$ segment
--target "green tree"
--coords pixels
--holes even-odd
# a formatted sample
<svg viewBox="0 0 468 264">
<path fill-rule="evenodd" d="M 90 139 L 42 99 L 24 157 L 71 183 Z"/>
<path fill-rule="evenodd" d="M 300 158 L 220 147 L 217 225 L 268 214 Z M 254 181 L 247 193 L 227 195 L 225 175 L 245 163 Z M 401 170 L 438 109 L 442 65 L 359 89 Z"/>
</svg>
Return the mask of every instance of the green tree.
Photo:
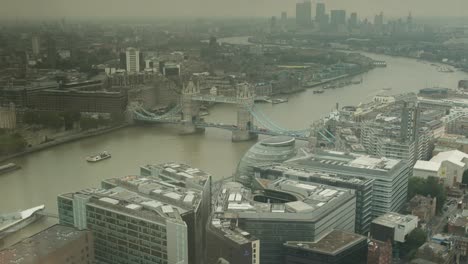
<svg viewBox="0 0 468 264">
<path fill-rule="evenodd" d="M 67 130 L 69 130 L 73 128 L 73 124 L 78 121 L 80 121 L 81 115 L 81 113 L 76 111 L 67 111 L 61 114 L 61 115 L 63 118 L 64 123 L 66 131 Z"/>
<path fill-rule="evenodd" d="M 465 171 L 464 171 L 462 179 L 462 183 L 464 184 L 468 184 L 468 170 L 467 170 Z"/>
<path fill-rule="evenodd" d="M 446 199 L 446 191 L 443 185 L 439 183 L 438 179 L 434 177 L 429 177 L 426 179 L 415 177 L 410 177 L 408 185 L 408 199 L 413 198 L 417 194 L 426 196 L 429 195 L 437 198 L 437 202 L 436 206 L 437 212 L 440 212 L 444 203 Z"/>
<path fill-rule="evenodd" d="M 26 140 L 24 139 L 22 135 L 18 133 L 13 133 L 15 134 L 6 134 L 0 135 L 0 155 L 6 155 L 15 153 L 24 150 L 27 144 Z"/>
<path fill-rule="evenodd" d="M 420 228 L 416 228 L 409 234 L 408 235 L 405 242 L 401 247 L 401 252 L 400 250 L 401 255 L 408 259 L 412 259 L 416 253 L 417 249 L 425 243 L 427 239 L 427 235 L 425 231 Z"/>
<path fill-rule="evenodd" d="M 125 121 L 125 117 L 123 113 L 117 113 L 113 112 L 115 113 L 111 113 L 111 122 L 114 124 L 119 124 L 124 122 Z"/>
<path fill-rule="evenodd" d="M 94 129 L 98 127 L 98 120 L 93 118 L 87 117 L 82 117 L 80 120 L 80 126 L 82 130 L 85 130 Z"/>
<path fill-rule="evenodd" d="M 58 113 L 54 112 L 43 112 L 39 114 L 39 123 L 49 128 L 57 129 L 63 126 L 63 119 Z"/>
</svg>

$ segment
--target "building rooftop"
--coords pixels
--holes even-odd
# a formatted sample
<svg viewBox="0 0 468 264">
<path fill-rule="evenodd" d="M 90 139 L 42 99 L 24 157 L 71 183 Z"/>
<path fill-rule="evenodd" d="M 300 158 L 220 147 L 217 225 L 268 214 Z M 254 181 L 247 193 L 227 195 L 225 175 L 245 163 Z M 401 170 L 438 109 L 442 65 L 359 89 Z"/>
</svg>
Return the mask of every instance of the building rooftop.
<svg viewBox="0 0 468 264">
<path fill-rule="evenodd" d="M 391 212 L 378 217 L 372 221 L 372 223 L 393 228 L 397 226 L 398 225 L 403 225 L 412 221 L 416 219 L 417 221 L 418 217 L 417 216 L 409 215 L 402 215 L 397 213 Z"/>
<path fill-rule="evenodd" d="M 185 164 L 176 163 L 170 162 L 172 163 L 165 163 L 157 165 L 148 165 L 140 167 L 141 175 L 144 176 L 150 176 L 162 178 L 166 182 L 173 185 L 187 187 L 185 186 L 197 187 L 197 186 L 202 188 L 211 176 L 211 174 Z"/>
<path fill-rule="evenodd" d="M 305 166 L 306 167 L 320 167 L 321 169 L 332 168 L 339 170 L 344 170 L 348 171 L 352 169 L 373 173 L 377 172 L 386 173 L 402 165 L 401 160 L 387 158 L 381 157 L 383 158 L 372 157 L 368 155 L 364 155 L 353 153 L 349 153 L 326 150 L 320 150 L 315 153 L 308 153 L 300 157 L 291 159 L 285 162 L 285 164 L 292 163 Z"/>
<path fill-rule="evenodd" d="M 267 146 L 281 146 L 294 145 L 295 139 L 296 138 L 285 136 L 274 136 L 261 141 L 261 144 Z"/>
<path fill-rule="evenodd" d="M 434 162 L 440 163 L 444 161 L 449 161 L 459 166 L 465 166 L 465 164 L 464 159 L 468 159 L 468 154 L 465 153 L 458 150 L 451 150 L 453 151 L 440 152 L 429 161 Z"/>
<path fill-rule="evenodd" d="M 272 165 L 261 165 L 256 168 L 272 170 L 282 172 L 286 177 L 289 175 L 293 175 L 298 177 L 302 177 L 306 179 L 311 178 L 318 178 L 326 180 L 329 180 L 337 182 L 342 182 L 354 184 L 364 184 L 373 180 L 361 177 L 351 177 L 339 175 L 332 173 L 328 173 L 320 172 L 319 170 L 311 168 L 312 169 L 296 167 L 292 164 L 285 163 L 281 165 L 270 164 Z"/>
<path fill-rule="evenodd" d="M 341 252 L 357 244 L 367 240 L 366 237 L 358 234 L 347 232 L 339 230 L 333 230 L 325 236 L 316 242 L 302 241 L 287 241 L 284 245 L 287 247 L 298 248 L 309 251 L 330 255 L 336 255 Z"/>
<path fill-rule="evenodd" d="M 84 198 L 89 198 L 88 204 L 91 204 L 98 207 L 103 207 L 107 209 L 116 211 L 133 216 L 142 218 L 158 222 L 165 221 L 169 219 L 182 222 L 181 214 L 185 213 L 187 210 L 174 204 L 170 203 L 170 199 L 163 201 L 150 197 L 149 193 L 144 196 L 136 192 L 125 189 L 121 187 L 115 187 L 110 189 L 87 189 L 72 193 L 61 195 L 62 197 L 66 197 L 72 199 L 77 195 Z"/>
<path fill-rule="evenodd" d="M 0 252 L 0 262 L 3 263 L 1 259 L 10 261 L 8 263 L 16 264 L 23 263 L 35 263 L 41 256 L 45 256 L 56 251 L 70 242 L 80 238 L 89 231 L 79 231 L 74 228 L 61 225 L 55 225 L 19 242 L 1 251 Z"/>
<path fill-rule="evenodd" d="M 181 213 L 194 209 L 200 204 L 202 194 L 200 190 L 189 188 L 185 188 L 177 186 L 154 177 L 126 176 L 125 177 L 108 179 L 103 182 L 107 183 L 115 187 L 122 187 L 146 196 L 161 202 L 167 203 L 175 206 L 180 207 Z"/>
<path fill-rule="evenodd" d="M 415 164 L 413 168 L 413 169 L 420 170 L 435 172 L 438 172 L 440 168 L 441 164 L 442 163 L 437 162 L 429 161 L 418 160 Z"/>
<path fill-rule="evenodd" d="M 250 234 L 236 227 L 235 223 L 239 218 L 252 219 L 258 219 L 262 218 L 266 221 L 290 221 L 294 220 L 301 221 L 316 221 L 330 212 L 340 205 L 355 197 L 354 191 L 316 184 L 303 183 L 286 179 L 280 179 L 273 181 L 258 179 L 262 182 L 264 191 L 273 190 L 277 193 L 282 193 L 282 197 L 287 197 L 291 201 L 283 203 L 272 203 L 262 202 L 262 198 L 268 199 L 266 193 L 258 190 L 254 193 L 249 189 L 237 182 L 227 182 L 222 185 L 219 193 L 214 202 L 214 213 L 211 220 L 212 226 L 235 242 L 241 244 L 254 239 Z"/>
<path fill-rule="evenodd" d="M 324 213 L 335 208 L 336 203 L 341 204 L 355 197 L 354 191 L 320 184 L 304 183 L 282 178 L 272 181 L 262 179 L 264 191 L 273 190 L 278 193 L 282 193 L 284 197 L 288 197 L 288 202 L 282 203 L 271 203 L 261 202 L 262 198 L 268 199 L 270 198 L 263 195 L 262 191 L 257 191 L 254 193 L 249 189 L 243 187 L 232 183 L 226 184 L 221 187 L 222 191 L 217 199 L 217 205 L 215 213 L 219 214 L 224 218 L 231 218 L 228 216 L 233 216 L 243 218 L 254 218 L 263 217 L 271 219 L 284 220 L 292 219 L 308 221 L 315 221 Z"/>
</svg>

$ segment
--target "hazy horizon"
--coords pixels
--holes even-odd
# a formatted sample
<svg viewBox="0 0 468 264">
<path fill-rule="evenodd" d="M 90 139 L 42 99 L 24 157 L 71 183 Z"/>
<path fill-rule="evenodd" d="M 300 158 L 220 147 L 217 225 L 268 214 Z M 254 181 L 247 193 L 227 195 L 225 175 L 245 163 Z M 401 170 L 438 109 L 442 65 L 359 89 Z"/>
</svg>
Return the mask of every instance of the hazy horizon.
<svg viewBox="0 0 468 264">
<path fill-rule="evenodd" d="M 289 17 L 295 17 L 295 0 L 164 0 L 40 0 L 1 0 L 0 18 L 40 18 L 63 17 L 99 17 L 103 18 L 110 17 L 264 17 L 275 16 L 279 17 L 282 11 L 286 11 Z M 426 0 L 352 0 L 348 1 L 338 0 L 324 0 L 322 1 L 312 1 L 313 5 L 312 12 L 315 13 L 315 3 L 322 2 L 326 4 L 327 12 L 332 9 L 345 9 L 348 15 L 352 12 L 357 12 L 360 18 L 371 18 L 382 11 L 386 17 L 405 17 L 412 11 L 413 17 L 468 17 L 468 0 L 448 0 L 444 1 Z"/>
</svg>

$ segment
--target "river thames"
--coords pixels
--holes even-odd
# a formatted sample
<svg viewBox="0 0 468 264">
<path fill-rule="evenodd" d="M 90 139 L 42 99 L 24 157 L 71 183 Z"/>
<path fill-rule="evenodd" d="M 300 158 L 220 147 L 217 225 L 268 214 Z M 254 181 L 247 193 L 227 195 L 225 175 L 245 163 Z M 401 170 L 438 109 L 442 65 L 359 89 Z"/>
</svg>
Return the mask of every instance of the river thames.
<svg viewBox="0 0 468 264">
<path fill-rule="evenodd" d="M 180 136 L 170 126 L 155 126 L 149 127 L 138 126 L 127 128 L 107 134 L 58 146 L 12 160 L 23 169 L 0 176 L 0 212 L 14 211 L 42 204 L 46 204 L 46 211 L 56 214 L 56 198 L 58 194 L 99 186 L 101 180 L 112 177 L 118 177 L 138 173 L 140 165 L 161 163 L 172 161 L 185 163 L 211 173 L 215 180 L 231 176 L 240 158 L 255 141 L 232 143 L 230 132 L 210 128 L 203 134 Z M 387 61 L 388 67 L 374 69 L 362 75 L 363 83 L 336 89 L 328 89 L 322 94 L 314 94 L 312 89 L 289 96 L 289 102 L 282 104 L 261 104 L 257 105 L 273 120 L 284 127 L 294 129 L 306 128 L 313 122 L 333 109 L 338 102 L 340 106 L 357 104 L 369 101 L 376 95 L 384 93 L 396 94 L 410 92 L 416 92 L 421 88 L 438 86 L 455 89 L 459 80 L 468 78 L 467 74 L 462 72 L 444 73 L 438 72 L 436 67 L 428 63 L 410 59 L 371 54 L 365 54 L 374 59 Z M 235 107 L 226 105 L 215 105 L 205 119 L 234 125 L 236 118 Z M 106 150 L 112 154 L 112 158 L 95 164 L 90 164 L 85 161 L 85 156 Z M 246 38 L 230 38 L 219 41 L 232 42 L 245 41 Z M 383 91 L 382 88 L 393 88 L 389 91 Z"/>
</svg>

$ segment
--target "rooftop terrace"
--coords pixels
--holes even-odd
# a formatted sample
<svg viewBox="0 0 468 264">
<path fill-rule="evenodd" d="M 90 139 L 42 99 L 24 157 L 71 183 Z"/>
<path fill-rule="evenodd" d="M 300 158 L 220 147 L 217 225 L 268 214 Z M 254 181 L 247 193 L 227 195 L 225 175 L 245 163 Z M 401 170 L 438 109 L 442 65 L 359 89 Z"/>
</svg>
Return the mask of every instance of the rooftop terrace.
<svg viewBox="0 0 468 264">
<path fill-rule="evenodd" d="M 288 247 L 294 248 L 298 248 L 309 251 L 316 252 L 329 255 L 336 255 L 341 252 L 363 241 L 366 241 L 366 237 L 353 233 L 343 231 L 339 230 L 333 230 L 321 239 L 316 242 L 302 241 L 287 241 L 284 245 Z"/>
</svg>

